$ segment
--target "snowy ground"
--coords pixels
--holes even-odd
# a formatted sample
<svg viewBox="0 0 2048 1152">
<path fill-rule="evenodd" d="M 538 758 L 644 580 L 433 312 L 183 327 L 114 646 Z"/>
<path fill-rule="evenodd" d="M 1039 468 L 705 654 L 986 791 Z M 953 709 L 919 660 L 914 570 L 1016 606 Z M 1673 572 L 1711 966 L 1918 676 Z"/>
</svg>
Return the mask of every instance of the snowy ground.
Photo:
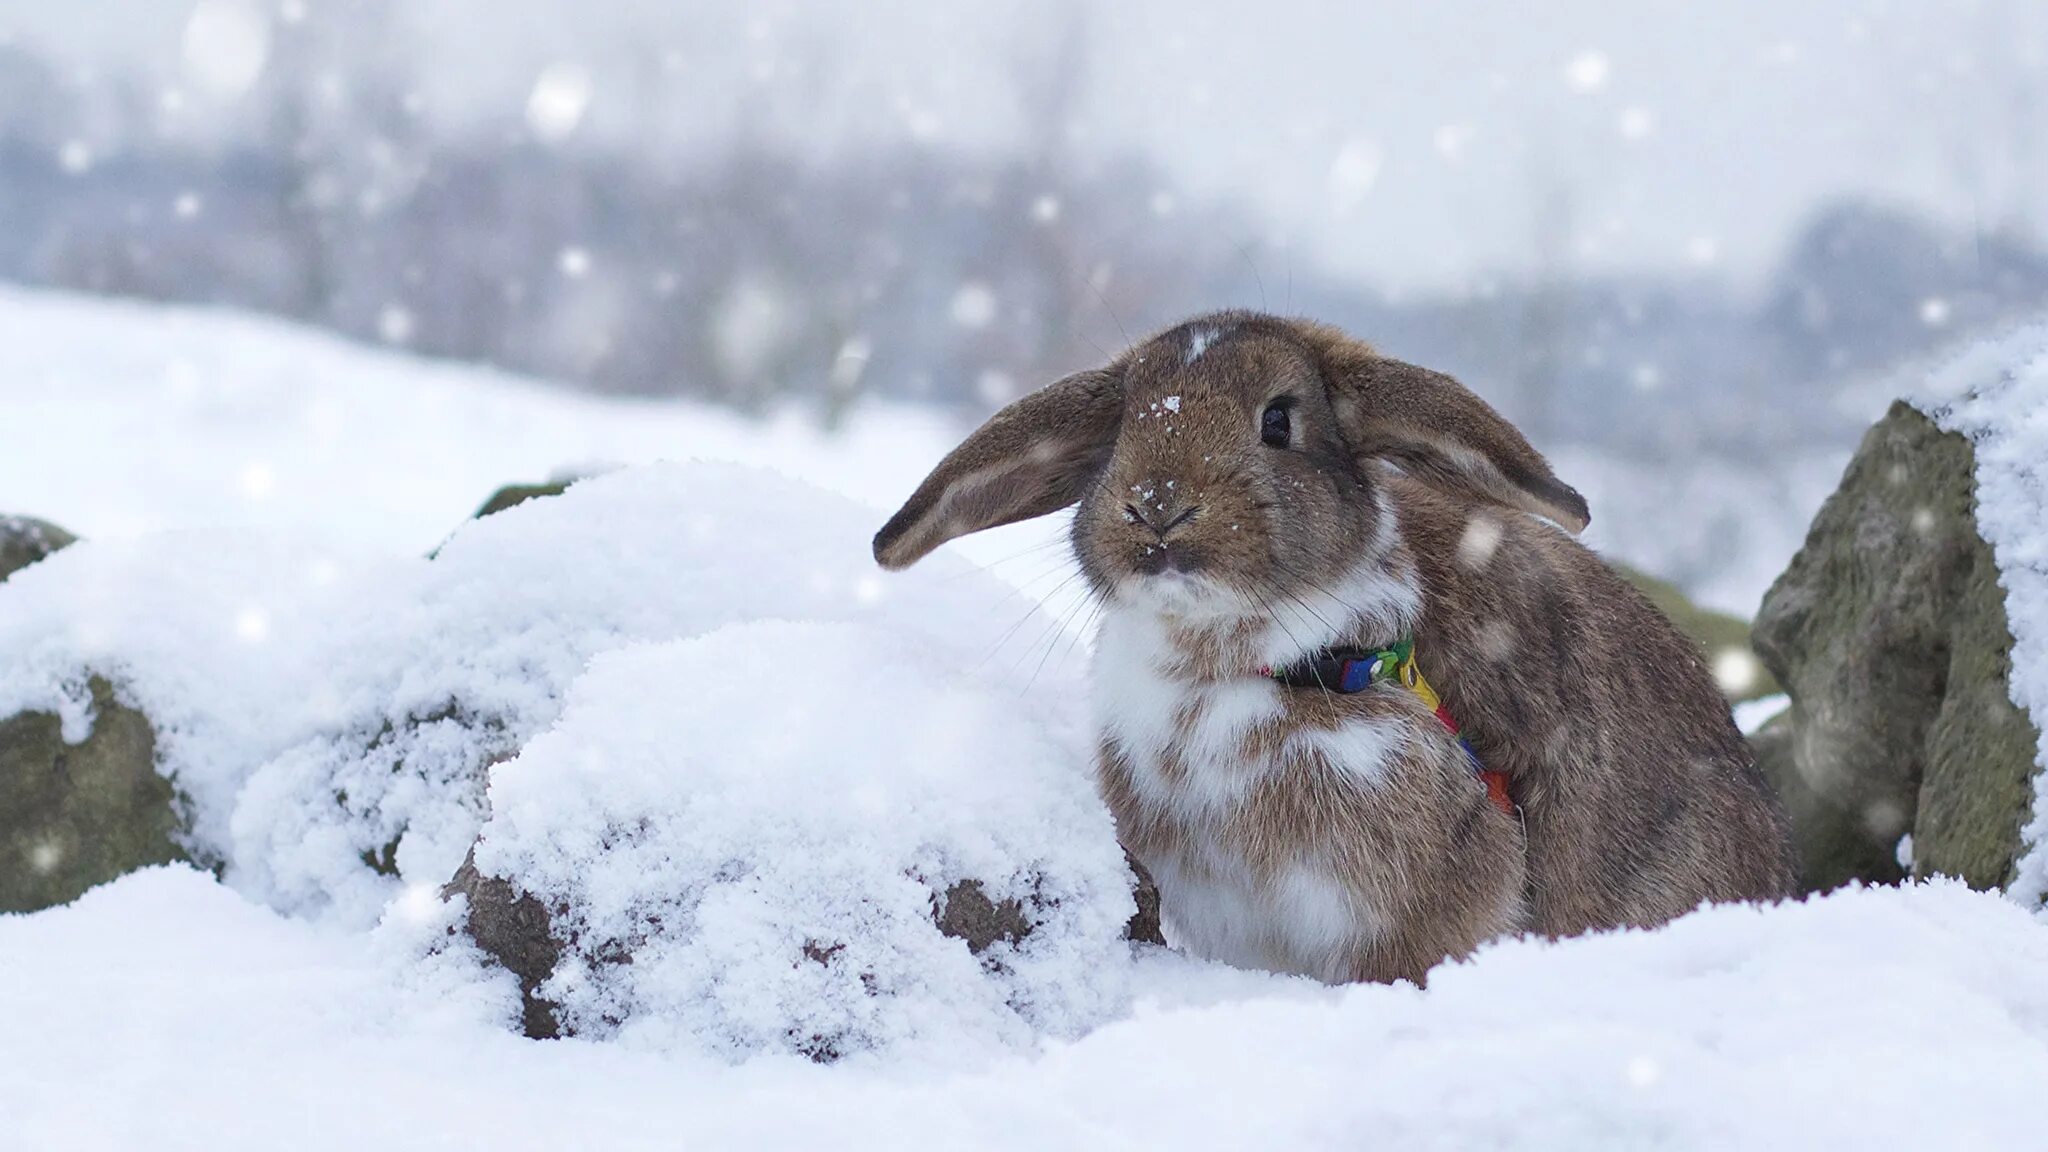
<svg viewBox="0 0 2048 1152">
<path fill-rule="evenodd" d="M 1429 987 L 1323 988 L 1128 947 L 1117 936 L 1130 901 L 1107 820 L 1088 792 L 1082 680 L 1073 637 L 980 565 L 946 554 L 895 577 L 874 572 L 864 545 L 877 517 L 948 443 L 949 430 L 887 416 L 834 443 L 788 424 L 766 431 L 678 406 L 593 405 L 461 369 L 426 367 L 232 319 L 0 296 L 0 401 L 37 431 L 0 462 L 0 500 L 95 537 L 15 576 L 0 593 L 0 713 L 51 706 L 84 733 L 83 677 L 97 671 L 159 723 L 161 765 L 191 799 L 192 845 L 222 876 L 171 867 L 128 876 L 63 909 L 0 920 L 0 1148 L 722 1147 L 2019 1147 L 2038 1141 L 2048 1053 L 2048 929 L 2012 902 L 1942 884 L 1698 913 L 1668 927 L 1550 944 L 1510 940 L 1433 974 Z M 458 910 L 434 895 L 479 832 L 478 862 L 570 906 L 591 942 L 553 989 L 583 1037 L 538 1043 L 516 1036 L 517 989 L 445 930 Z M 922 916 L 927 890 L 962 876 L 1041 903 L 1032 935 L 975 959 Z M 578 461 L 683 454 L 769 461 L 797 477 L 703 462 L 629 467 L 458 531 L 432 562 L 422 556 L 494 485 Z M 844 1042 L 841 1063 L 816 1067 L 788 1051 L 823 1030 Z M 1017 657 L 990 659 L 1018 632 L 1042 638 Z"/>
<path fill-rule="evenodd" d="M 25 1149 L 698 1148 L 1764 1148 L 1969 1149 L 2038 1147 L 2048 1052 L 2048 933 L 2009 903 L 1942 884 L 1898 892 L 1853 892 L 1766 913 L 1736 907 L 1703 912 L 1658 933 L 1629 933 L 1553 946 L 1509 942 L 1436 974 L 1431 987 L 1277 988 L 1208 1005 L 1146 1011 L 1075 1041 L 973 1067 L 819 1068 L 778 1056 L 735 1067 L 604 1043 L 523 1041 L 496 1023 L 509 990 L 404 969 L 383 940 L 283 919 L 186 870 L 137 874 L 60 911 L 1 920 L 0 1053 L 0 1146 Z"/>
<path fill-rule="evenodd" d="M 7 414 L 7 449 L 0 457 L 0 506 L 34 514 L 92 538 L 185 528 L 258 527 L 316 534 L 335 548 L 425 553 L 499 486 L 614 465 L 696 457 L 769 466 L 880 508 L 900 502 L 959 431 L 945 420 L 912 410 L 888 410 L 855 421 L 845 435 L 828 438 L 794 415 L 764 425 L 697 405 L 598 400 L 507 375 L 377 351 L 279 322 L 222 312 L 154 307 L 0 288 L 0 404 Z"/>
</svg>

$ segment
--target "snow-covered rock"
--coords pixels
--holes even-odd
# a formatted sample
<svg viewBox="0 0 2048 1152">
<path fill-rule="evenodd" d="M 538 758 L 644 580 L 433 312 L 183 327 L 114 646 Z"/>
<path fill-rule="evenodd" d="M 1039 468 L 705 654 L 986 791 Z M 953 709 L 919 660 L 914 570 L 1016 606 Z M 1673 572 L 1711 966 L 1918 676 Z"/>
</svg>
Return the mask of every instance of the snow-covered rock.
<svg viewBox="0 0 2048 1152">
<path fill-rule="evenodd" d="M 0 719 L 0 913 L 33 911 L 73 900 L 88 889 L 141 867 L 182 859 L 179 819 L 171 784 L 155 770 L 154 735 L 147 717 L 118 703 L 105 680 L 90 676 L 84 688 L 96 715 L 83 739 L 66 740 L 61 722 L 55 714 L 28 712 Z"/>
<path fill-rule="evenodd" d="M 0 714 L 55 712 L 74 741 L 91 730 L 90 676 L 101 675 L 156 727 L 158 765 L 184 799 L 185 846 L 242 891 L 282 909 L 369 924 L 402 885 L 438 886 L 454 873 L 484 820 L 485 769 L 512 756 L 558 717 L 569 687 L 595 654 L 629 645 L 697 636 L 731 623 L 759 619 L 862 620 L 968 668 L 987 659 L 1013 626 L 1067 653 L 1058 629 L 1000 583 L 955 560 L 886 582 L 868 557 L 874 514 L 847 500 L 764 471 L 712 464 L 651 466 L 612 473 L 460 528 L 434 558 L 354 556 L 323 543 L 235 532 L 197 532 L 82 543 L 17 574 L 0 589 Z M 1074 658 L 1052 659 L 1014 704 L 1086 762 Z M 1019 663 L 1014 650 L 989 666 L 1008 673 Z"/>
<path fill-rule="evenodd" d="M 1758 649 L 1789 691 L 1791 706 L 1752 737 L 1792 819 L 1810 887 L 1827 888 L 1851 880 L 1890 882 L 1905 874 L 1958 876 L 1981 888 L 2004 887 L 2025 905 L 2038 906 L 2048 888 L 2048 741 L 2048 424 L 2048 324 L 1970 349 L 1934 371 L 1911 403 L 1899 402 L 1869 433 L 1811 529 L 1805 546 L 1766 597 L 1754 630 Z"/>
<path fill-rule="evenodd" d="M 170 784 L 156 771 L 154 734 L 149 718 L 116 701 L 110 684 L 80 668 L 73 693 L 89 701 L 93 719 L 84 733 L 74 723 L 68 732 L 55 713 L 26 710 L 0 713 L 0 912 L 31 911 L 72 900 L 91 887 L 140 867 L 184 858 L 178 843 L 181 821 Z M 43 520 L 21 516 L 0 516 L 0 582 L 77 542 L 73 534 Z"/>
<path fill-rule="evenodd" d="M 12 515 L 0 515 L 0 581 L 4 581 L 12 574 L 77 541 L 72 534 L 57 526 L 35 518 Z"/>
<path fill-rule="evenodd" d="M 1758 649 L 1790 693 L 1790 709 L 1751 738 L 1791 817 L 1808 887 L 1824 890 L 1849 881 L 1894 882 L 1907 873 L 1896 860 L 1899 839 L 1912 833 L 1920 872 L 1959 875 L 1984 888 L 2006 883 L 2014 856 L 2027 779 L 2033 768 L 2034 732 L 2009 697 L 2005 672 L 2006 622 L 1991 551 L 1979 536 L 1972 514 L 1971 445 L 1902 402 L 1870 431 L 1840 483 L 1815 520 L 1806 544 L 1766 597 L 1754 629 Z"/>
<path fill-rule="evenodd" d="M 1973 346 L 1936 371 L 1917 403 L 1945 429 L 1969 439 L 1975 456 L 1973 518 L 1995 557 L 2011 649 L 2004 663 L 2009 700 L 2025 710 L 2032 723 L 2033 769 L 2022 776 L 2022 822 L 2007 890 L 2014 898 L 2035 908 L 2048 901 L 2048 318 L 2004 337 Z M 1923 848 L 1915 835 L 1916 871 Z"/>
<path fill-rule="evenodd" d="M 1137 962 L 1125 932 L 1136 908 L 1130 871 L 1091 783 L 1076 639 L 990 576 L 952 558 L 897 578 L 874 570 L 867 541 L 878 516 L 857 504 L 768 471 L 698 463 L 617 470 L 462 525 L 430 558 L 355 555 L 330 543 L 243 531 L 193 531 L 86 543 L 18 575 L 0 598 L 0 715 L 40 716 L 52 748 L 141 724 L 141 768 L 181 846 L 238 890 L 285 912 L 355 927 L 428 900 L 464 859 L 471 932 L 488 946 L 506 934 L 477 927 L 487 885 L 540 929 L 534 966 L 512 958 L 550 1030 L 730 1060 L 758 1054 L 984 1056 L 1076 1036 L 1129 1010 Z M 1029 643 L 990 660 L 1021 629 Z"/>
<path fill-rule="evenodd" d="M 1107 811 L 1095 796 L 1087 764 L 1015 705 L 1014 692 L 977 680 L 952 652 L 868 625 L 738 624 L 699 638 L 601 655 L 574 686 L 559 722 L 491 774 L 490 813 L 461 887 L 471 893 L 502 880 L 470 932 L 514 965 L 545 962 L 524 1014 L 528 1033 L 614 1036 L 640 1046 L 696 1049 L 726 1059 L 779 1051 L 827 1061 L 866 1052 L 960 1052 L 1028 1046 L 1042 1036 L 1073 1038 L 1122 1011 L 1130 995 L 1132 884 Z M 544 927 L 553 947 L 532 948 L 534 927 Z"/>
</svg>

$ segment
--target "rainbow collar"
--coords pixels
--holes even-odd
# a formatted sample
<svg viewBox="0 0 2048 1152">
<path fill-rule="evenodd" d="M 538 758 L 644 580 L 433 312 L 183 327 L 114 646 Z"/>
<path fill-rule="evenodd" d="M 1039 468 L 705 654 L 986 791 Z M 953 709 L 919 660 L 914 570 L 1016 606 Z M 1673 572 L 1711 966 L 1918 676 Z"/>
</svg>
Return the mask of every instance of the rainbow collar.
<svg viewBox="0 0 2048 1152">
<path fill-rule="evenodd" d="M 1261 668 L 1261 674 L 1291 687 L 1314 688 L 1344 694 L 1355 694 L 1381 683 L 1398 683 L 1417 692 L 1434 708 L 1439 704 L 1438 697 L 1423 678 L 1415 662 L 1413 638 L 1403 638 L 1392 647 L 1370 650 L 1354 648 L 1324 648 L 1283 669 Z"/>
<path fill-rule="evenodd" d="M 1390 647 L 1377 649 L 1324 648 L 1284 668 L 1261 667 L 1260 674 L 1287 686 L 1347 694 L 1361 693 L 1379 684 L 1399 684 L 1419 697 L 1458 743 L 1486 787 L 1490 800 L 1503 812 L 1514 816 L 1518 810 L 1509 791 L 1507 772 L 1486 769 L 1460 731 L 1460 727 L 1417 666 L 1413 637 L 1403 637 Z"/>
</svg>

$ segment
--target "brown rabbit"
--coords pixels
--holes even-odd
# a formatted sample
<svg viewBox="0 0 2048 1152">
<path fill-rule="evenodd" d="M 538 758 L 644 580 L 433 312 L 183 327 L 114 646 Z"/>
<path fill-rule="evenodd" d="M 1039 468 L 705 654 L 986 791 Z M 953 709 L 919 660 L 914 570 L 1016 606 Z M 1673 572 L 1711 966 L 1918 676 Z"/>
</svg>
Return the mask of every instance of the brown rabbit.
<svg viewBox="0 0 2048 1152">
<path fill-rule="evenodd" d="M 1106 607 L 1094 655 L 1102 790 L 1129 850 L 1156 878 L 1170 935 L 1193 952 L 1228 962 L 1337 980 L 1412 978 L 1500 933 L 1527 929 L 1558 937 L 1600 927 L 1658 924 L 1708 901 L 1774 899 L 1793 892 L 1795 876 L 1784 821 L 1694 646 L 1628 584 L 1570 536 L 1588 523 L 1587 506 L 1510 424 L 1452 378 L 1393 360 L 1325 325 L 1232 311 L 1192 320 L 1010 405 L 948 456 L 874 540 L 879 563 L 901 569 L 955 536 L 1079 505 L 1070 531 L 1083 573 Z"/>
</svg>

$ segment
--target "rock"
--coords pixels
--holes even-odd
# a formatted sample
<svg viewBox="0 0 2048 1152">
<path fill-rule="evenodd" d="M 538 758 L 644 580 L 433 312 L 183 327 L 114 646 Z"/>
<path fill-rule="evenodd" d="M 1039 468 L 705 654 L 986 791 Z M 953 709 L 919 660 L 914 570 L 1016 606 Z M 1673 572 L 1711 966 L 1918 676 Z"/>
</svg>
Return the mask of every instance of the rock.
<svg viewBox="0 0 2048 1152">
<path fill-rule="evenodd" d="M 1801 852 L 1807 888 L 1822 891 L 1853 880 L 1883 884 L 1903 878 L 1897 842 L 1911 832 L 1913 875 L 1956 875 L 1980 890 L 2005 884 L 2012 875 L 2027 810 L 2038 734 L 2008 694 L 2012 640 L 1993 554 L 1977 532 L 1974 510 L 1974 451 L 1967 438 L 1943 431 L 1919 411 L 1899 402 L 1866 436 L 1837 489 L 1817 515 L 1804 546 L 1766 596 L 1753 631 L 1757 651 L 1791 696 L 1791 707 L 1753 738 L 1760 763 L 1780 791 Z"/>
<path fill-rule="evenodd" d="M 473 514 L 472 519 L 482 519 L 507 510 L 532 499 L 551 497 L 561 495 L 574 481 L 570 479 L 539 484 L 510 484 L 499 489 Z"/>
<path fill-rule="evenodd" d="M 0 515 L 0 582 L 4 582 L 12 574 L 76 542 L 76 537 L 54 525 L 34 518 Z"/>
<path fill-rule="evenodd" d="M 90 735 L 78 745 L 64 743 L 59 717 L 49 713 L 25 713 L 0 721 L 0 912 L 27 912 L 67 903 L 93 887 L 142 867 L 187 859 L 178 842 L 182 828 L 171 783 L 156 771 L 154 733 L 146 716 L 117 702 L 108 682 L 96 676 L 90 681 L 95 717 Z"/>
<path fill-rule="evenodd" d="M 1734 615 L 1696 606 L 1676 585 L 1621 564 L 1609 564 L 1640 591 L 1682 631 L 1699 645 L 1731 704 L 1773 696 L 1783 691 L 1774 676 L 1760 661 L 1752 646 L 1750 625 Z"/>
<path fill-rule="evenodd" d="M 1161 922 L 1160 896 L 1154 880 L 1143 866 L 1126 851 L 1125 858 L 1135 877 L 1134 897 L 1138 908 L 1125 928 L 1125 937 L 1133 942 L 1162 946 L 1166 945 Z"/>
<path fill-rule="evenodd" d="M 522 993 L 522 1033 L 533 1039 L 551 1039 L 560 1035 L 554 1005 L 539 995 L 538 987 L 553 972 L 560 959 L 562 947 L 552 934 L 549 912 L 536 897 L 519 891 L 510 881 L 482 875 L 475 865 L 473 847 L 454 877 L 441 889 L 443 901 L 459 894 L 467 897 L 466 931 L 480 949 L 517 977 Z"/>
<path fill-rule="evenodd" d="M 1029 935 L 1032 926 L 1022 903 L 1014 898 L 995 903 L 986 894 L 982 883 L 974 880 L 965 880 L 952 885 L 935 904 L 934 920 L 943 935 L 965 941 L 971 953 L 979 955 L 999 941 L 1017 942 Z"/>
<path fill-rule="evenodd" d="M 555 1005 L 540 994 L 539 987 L 557 969 L 566 943 L 555 936 L 549 908 L 505 879 L 483 875 L 475 864 L 473 848 L 458 871 L 441 891 L 443 901 L 462 894 L 468 902 L 464 928 L 472 942 L 517 978 L 522 994 L 521 1030 L 530 1039 L 553 1039 L 562 1035 Z M 1023 904 L 1016 900 L 991 901 L 979 881 L 967 880 L 954 884 L 934 902 L 933 919 L 943 935 L 963 940 L 973 954 L 980 955 L 999 941 L 1019 942 L 1032 932 L 1032 922 Z M 1164 945 L 1159 924 L 1159 897 L 1150 877 L 1134 864 L 1138 881 L 1135 893 L 1138 906 L 1125 935 L 1135 942 Z M 841 947 L 812 943 L 805 946 L 804 955 L 817 963 L 829 963 Z M 813 1057 L 828 1060 L 833 1055 L 822 1050 Z"/>
<path fill-rule="evenodd" d="M 471 515 L 470 520 L 480 520 L 508 510 L 531 500 L 558 496 L 582 476 L 577 476 L 538 484 L 509 484 L 497 490 Z M 438 557 L 446 542 L 426 554 L 430 560 Z"/>
</svg>

